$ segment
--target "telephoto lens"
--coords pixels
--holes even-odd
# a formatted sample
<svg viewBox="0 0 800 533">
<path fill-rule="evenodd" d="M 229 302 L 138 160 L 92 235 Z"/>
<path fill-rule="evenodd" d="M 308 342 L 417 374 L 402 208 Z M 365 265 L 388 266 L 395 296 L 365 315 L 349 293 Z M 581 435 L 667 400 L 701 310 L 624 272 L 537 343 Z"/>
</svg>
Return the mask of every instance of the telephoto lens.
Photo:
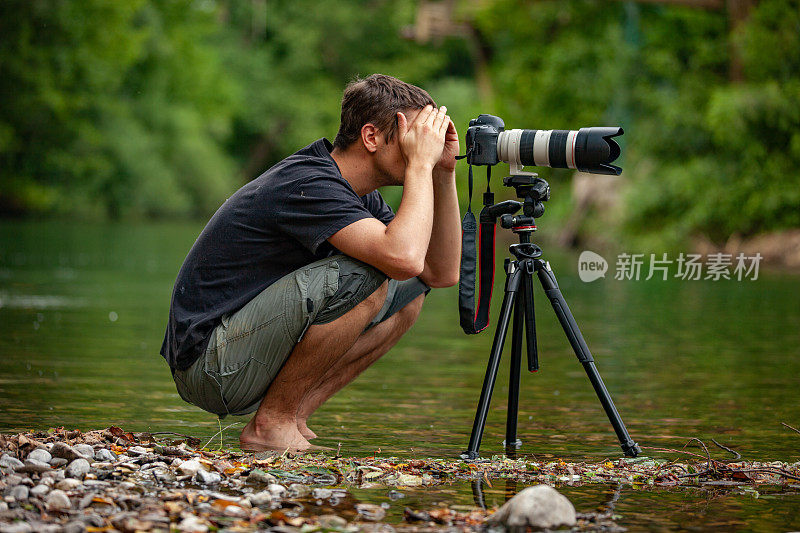
<svg viewBox="0 0 800 533">
<path fill-rule="evenodd" d="M 544 166 L 575 169 L 586 172 L 599 174 L 620 175 L 622 168 L 609 164 L 620 155 L 620 147 L 613 138 L 624 133 L 621 127 L 588 127 L 577 130 L 549 130 L 515 129 L 500 132 L 497 141 L 497 153 L 499 160 L 523 166 Z"/>
</svg>

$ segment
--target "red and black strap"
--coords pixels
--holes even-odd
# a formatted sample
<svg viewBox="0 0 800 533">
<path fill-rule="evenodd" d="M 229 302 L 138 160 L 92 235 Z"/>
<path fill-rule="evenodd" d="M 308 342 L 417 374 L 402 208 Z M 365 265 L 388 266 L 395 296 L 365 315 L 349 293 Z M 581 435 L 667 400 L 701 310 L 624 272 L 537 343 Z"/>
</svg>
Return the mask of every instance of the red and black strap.
<svg viewBox="0 0 800 533">
<path fill-rule="evenodd" d="M 494 217 L 484 216 L 484 211 L 494 203 L 494 196 L 490 189 L 491 167 L 487 165 L 487 189 L 483 196 L 484 207 L 481 213 L 479 226 L 471 209 L 471 202 L 473 190 L 473 180 L 472 165 L 470 165 L 468 176 L 469 201 L 467 210 L 462 221 L 462 244 L 459 289 L 459 303 L 460 325 L 466 334 L 477 334 L 488 326 L 495 267 L 495 235 L 496 225 Z M 479 278 L 478 302 L 475 306 L 476 280 L 476 259 Z M 480 255 L 476 257 L 479 249 Z"/>
</svg>

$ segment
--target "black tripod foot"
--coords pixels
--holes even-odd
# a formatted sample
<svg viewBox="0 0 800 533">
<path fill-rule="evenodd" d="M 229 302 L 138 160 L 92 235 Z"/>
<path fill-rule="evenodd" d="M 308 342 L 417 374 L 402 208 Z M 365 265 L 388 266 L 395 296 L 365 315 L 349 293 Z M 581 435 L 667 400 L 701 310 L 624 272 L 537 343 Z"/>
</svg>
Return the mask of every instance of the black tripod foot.
<svg viewBox="0 0 800 533">
<path fill-rule="evenodd" d="M 474 460 L 479 458 L 479 453 L 476 451 L 472 451 L 468 450 L 459 455 L 462 460 Z"/>
<path fill-rule="evenodd" d="M 621 447 L 625 455 L 629 457 L 637 457 L 641 453 L 641 449 L 637 443 L 636 444 L 633 440 L 629 440 L 621 444 Z"/>
</svg>

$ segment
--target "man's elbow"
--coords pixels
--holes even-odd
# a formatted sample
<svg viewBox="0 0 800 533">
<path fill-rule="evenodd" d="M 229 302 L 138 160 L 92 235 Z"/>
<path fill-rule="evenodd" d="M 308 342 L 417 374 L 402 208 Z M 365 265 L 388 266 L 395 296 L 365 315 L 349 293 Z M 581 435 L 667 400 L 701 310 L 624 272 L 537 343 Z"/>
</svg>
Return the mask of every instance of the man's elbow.
<svg viewBox="0 0 800 533">
<path fill-rule="evenodd" d="M 392 278 L 400 281 L 404 281 L 420 275 L 424 269 L 424 257 L 418 257 L 414 254 L 404 254 L 395 258 L 392 262 L 392 272 L 387 272 Z"/>
</svg>

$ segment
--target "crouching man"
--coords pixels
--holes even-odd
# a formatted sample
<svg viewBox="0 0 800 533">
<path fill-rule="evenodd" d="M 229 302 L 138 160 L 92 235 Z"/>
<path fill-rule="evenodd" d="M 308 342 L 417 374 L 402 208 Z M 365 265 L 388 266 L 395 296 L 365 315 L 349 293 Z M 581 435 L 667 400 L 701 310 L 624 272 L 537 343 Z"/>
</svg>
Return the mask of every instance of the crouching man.
<svg viewBox="0 0 800 533">
<path fill-rule="evenodd" d="M 308 450 L 315 435 L 306 424 L 311 413 L 388 351 L 415 322 L 428 289 L 456 284 L 460 254 L 460 225 L 455 183 L 455 158 L 459 149 L 457 133 L 443 106 L 437 109 L 426 91 L 386 75 L 373 75 L 349 84 L 343 95 L 340 128 L 333 144 L 323 138 L 291 155 L 237 191 L 216 212 L 197 239 L 180 269 L 173 291 L 168 325 L 161 352 L 171 367 L 178 392 L 184 400 L 220 416 L 256 413 L 239 436 L 242 449 Z M 403 185 L 402 202 L 395 215 L 376 189 L 388 185 Z"/>
</svg>

